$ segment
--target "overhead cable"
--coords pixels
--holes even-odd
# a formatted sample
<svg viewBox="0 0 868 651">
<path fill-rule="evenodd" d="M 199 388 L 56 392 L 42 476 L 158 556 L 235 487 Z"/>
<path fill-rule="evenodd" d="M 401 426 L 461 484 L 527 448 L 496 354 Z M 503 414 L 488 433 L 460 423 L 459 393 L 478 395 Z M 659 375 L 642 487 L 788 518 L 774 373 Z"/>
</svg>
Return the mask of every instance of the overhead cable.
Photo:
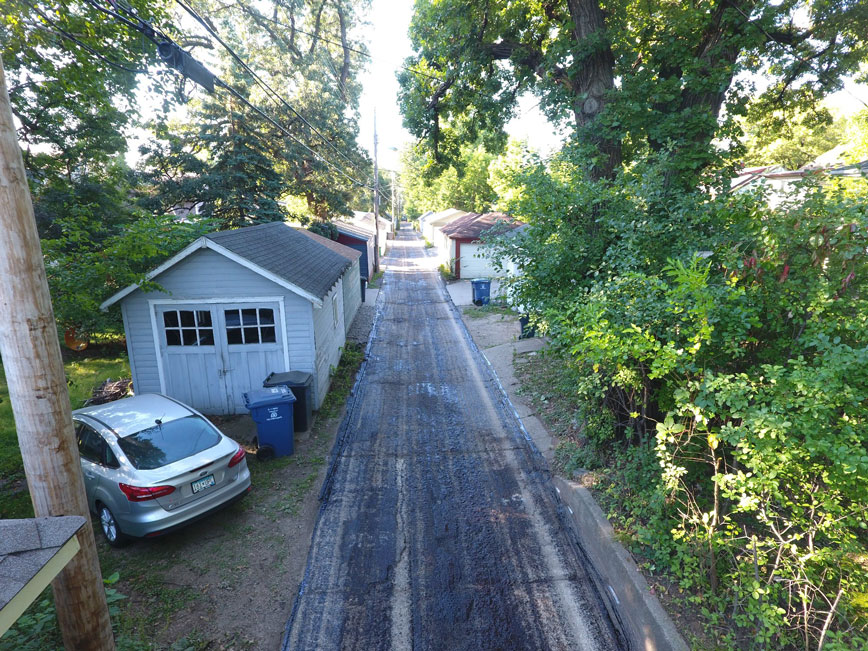
<svg viewBox="0 0 868 651">
<path fill-rule="evenodd" d="M 223 40 L 212 26 L 206 21 L 191 7 L 182 0 L 175 1 L 206 29 L 227 51 L 254 79 L 270 96 L 277 100 L 287 108 L 315 133 L 320 137 L 325 144 L 348 162 L 353 167 L 357 169 L 357 164 L 336 146 L 269 85 Z"/>
<path fill-rule="evenodd" d="M 187 52 L 182 49 L 169 37 L 139 17 L 130 7 L 121 5 L 123 10 L 135 19 L 136 23 L 111 9 L 101 6 L 93 0 L 84 0 L 89 4 L 131 28 L 143 34 L 158 46 L 158 51 L 165 62 L 188 76 L 192 69 L 200 70 L 204 73 L 190 78 L 210 90 L 209 83 L 226 90 L 244 104 L 276 128 L 287 137 L 313 155 L 315 159 L 346 178 L 357 186 L 372 189 L 372 187 L 354 177 L 332 163 L 302 141 L 261 109 L 253 104 L 234 88 L 214 75 Z M 258 79 L 257 75 L 209 28 L 201 17 L 197 19 L 207 28 L 254 77 Z M 261 81 L 275 96 L 275 91 Z M 306 122 L 303 117 L 299 115 L 302 120 Z M 332 145 L 327 140 L 326 144 Z"/>
<path fill-rule="evenodd" d="M 73 42 L 89 53 L 105 63 L 117 69 L 134 74 L 139 73 L 147 72 L 147 70 L 127 67 L 108 58 L 87 44 L 83 42 L 65 30 L 56 22 L 40 10 L 37 6 L 27 3 L 33 11 L 49 24 L 56 33 Z"/>
</svg>

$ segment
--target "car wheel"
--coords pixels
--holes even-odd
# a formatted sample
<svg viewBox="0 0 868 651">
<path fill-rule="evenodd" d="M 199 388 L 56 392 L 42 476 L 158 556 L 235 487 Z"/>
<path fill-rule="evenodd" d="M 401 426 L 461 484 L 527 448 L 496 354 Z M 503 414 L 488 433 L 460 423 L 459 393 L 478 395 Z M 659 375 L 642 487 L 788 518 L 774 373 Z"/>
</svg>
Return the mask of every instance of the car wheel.
<svg viewBox="0 0 868 651">
<path fill-rule="evenodd" d="M 101 504 L 97 506 L 101 529 L 107 542 L 114 547 L 120 547 L 124 545 L 128 542 L 127 536 L 123 534 L 113 514 L 107 506 Z"/>
</svg>

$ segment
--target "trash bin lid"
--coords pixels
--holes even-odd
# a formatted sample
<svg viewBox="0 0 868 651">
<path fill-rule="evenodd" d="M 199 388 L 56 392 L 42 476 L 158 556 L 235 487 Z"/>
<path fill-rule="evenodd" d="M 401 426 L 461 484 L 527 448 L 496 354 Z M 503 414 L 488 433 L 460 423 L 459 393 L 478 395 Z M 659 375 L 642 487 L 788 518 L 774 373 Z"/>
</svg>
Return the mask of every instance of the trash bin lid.
<svg viewBox="0 0 868 651">
<path fill-rule="evenodd" d="M 279 385 L 296 386 L 306 386 L 312 382 L 313 377 L 311 373 L 299 371 L 289 371 L 291 372 L 272 373 L 266 378 L 263 384 L 264 387 L 270 387 Z"/>
<path fill-rule="evenodd" d="M 295 402 L 296 398 L 288 387 L 284 386 L 276 386 L 272 387 L 252 390 L 243 394 L 246 408 L 249 409 L 283 403 L 290 403 Z"/>
<path fill-rule="evenodd" d="M 471 280 L 472 285 L 473 284 L 478 284 L 489 283 L 491 279 L 487 278 L 475 278 Z"/>
</svg>

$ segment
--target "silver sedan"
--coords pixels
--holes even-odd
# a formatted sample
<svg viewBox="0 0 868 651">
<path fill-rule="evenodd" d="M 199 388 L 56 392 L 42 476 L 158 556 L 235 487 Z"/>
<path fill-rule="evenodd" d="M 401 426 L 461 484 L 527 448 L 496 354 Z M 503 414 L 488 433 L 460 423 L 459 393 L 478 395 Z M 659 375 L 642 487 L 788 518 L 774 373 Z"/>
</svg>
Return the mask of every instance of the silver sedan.
<svg viewBox="0 0 868 651">
<path fill-rule="evenodd" d="M 101 528 L 109 544 L 120 547 L 131 537 L 152 537 L 161 535 L 211 513 L 244 496 L 251 488 L 250 474 L 246 462 L 244 449 L 223 434 L 197 411 L 171 398 L 157 394 L 144 394 L 101 405 L 88 407 L 72 412 L 89 506 L 99 518 Z"/>
</svg>

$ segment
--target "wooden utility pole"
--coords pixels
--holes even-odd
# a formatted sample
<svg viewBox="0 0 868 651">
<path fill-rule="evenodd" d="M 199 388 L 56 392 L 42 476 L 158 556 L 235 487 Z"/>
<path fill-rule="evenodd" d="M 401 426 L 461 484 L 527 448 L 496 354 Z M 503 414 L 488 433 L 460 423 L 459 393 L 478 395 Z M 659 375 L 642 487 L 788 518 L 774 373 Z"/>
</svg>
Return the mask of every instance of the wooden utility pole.
<svg viewBox="0 0 868 651">
<path fill-rule="evenodd" d="M 83 515 L 90 521 L 73 425 L 59 342 L 27 180 L 11 111 L 3 66 L 0 59 L 0 313 L 5 318 L 0 331 L 0 348 L 26 476 L 36 516 Z M 81 549 L 53 582 L 58 622 L 66 649 L 103 651 L 115 648 L 92 527 L 84 526 L 77 533 Z"/>
<path fill-rule="evenodd" d="M 375 178 L 374 183 L 374 215 L 375 237 L 374 271 L 379 272 L 379 198 L 379 180 L 377 156 L 377 149 L 378 143 L 376 123 L 376 109 L 374 109 L 374 174 Z"/>
</svg>

